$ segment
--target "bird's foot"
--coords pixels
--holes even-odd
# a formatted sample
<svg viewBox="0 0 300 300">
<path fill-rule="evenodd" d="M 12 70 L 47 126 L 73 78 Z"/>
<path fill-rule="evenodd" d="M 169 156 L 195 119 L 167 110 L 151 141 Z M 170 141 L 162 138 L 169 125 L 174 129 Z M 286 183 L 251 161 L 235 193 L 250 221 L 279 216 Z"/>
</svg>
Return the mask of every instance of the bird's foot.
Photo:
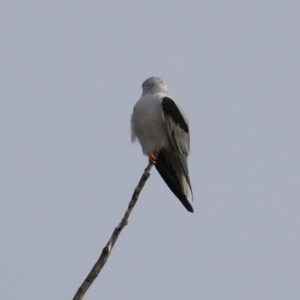
<svg viewBox="0 0 300 300">
<path fill-rule="evenodd" d="M 149 162 L 153 164 L 155 164 L 157 160 L 157 156 L 155 154 L 151 154 L 147 157 L 149 158 Z"/>
</svg>

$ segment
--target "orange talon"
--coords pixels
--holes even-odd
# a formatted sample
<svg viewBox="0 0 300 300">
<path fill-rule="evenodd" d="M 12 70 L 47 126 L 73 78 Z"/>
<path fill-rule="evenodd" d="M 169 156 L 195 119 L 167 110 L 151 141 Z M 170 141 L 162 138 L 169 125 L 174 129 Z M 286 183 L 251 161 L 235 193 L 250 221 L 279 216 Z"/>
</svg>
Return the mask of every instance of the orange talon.
<svg viewBox="0 0 300 300">
<path fill-rule="evenodd" d="M 157 159 L 156 155 L 152 154 L 150 154 L 148 158 L 149 158 L 149 162 L 153 164 L 155 164 Z"/>
</svg>

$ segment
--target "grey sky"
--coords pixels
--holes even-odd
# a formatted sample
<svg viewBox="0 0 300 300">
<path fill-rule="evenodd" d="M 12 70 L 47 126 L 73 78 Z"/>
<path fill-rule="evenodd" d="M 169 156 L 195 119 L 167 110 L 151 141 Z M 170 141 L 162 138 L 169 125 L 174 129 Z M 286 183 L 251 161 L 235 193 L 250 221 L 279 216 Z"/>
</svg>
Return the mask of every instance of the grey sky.
<svg viewBox="0 0 300 300">
<path fill-rule="evenodd" d="M 154 169 L 127 226 L 119 239 L 105 268 L 84 299 L 218 299 L 231 300 L 250 299 L 295 300 L 300 298 L 300 186 L 300 141 L 299 137 L 300 119 L 300 5 L 295 1 L 87 1 L 80 3 L 2 1 L 0 6 L 1 69 L 0 108 L 0 194 L 1 200 L 0 221 L 1 235 L 0 266 L 1 298 L 6 299 L 71 299 L 97 258 L 123 214 L 136 184 L 147 162 L 138 144 L 131 145 L 129 124 L 133 105 L 141 95 L 141 82 L 153 75 L 166 79 L 170 93 L 183 107 L 188 116 L 191 129 L 191 150 L 189 166 L 194 195 L 194 214 L 188 214 Z"/>
</svg>

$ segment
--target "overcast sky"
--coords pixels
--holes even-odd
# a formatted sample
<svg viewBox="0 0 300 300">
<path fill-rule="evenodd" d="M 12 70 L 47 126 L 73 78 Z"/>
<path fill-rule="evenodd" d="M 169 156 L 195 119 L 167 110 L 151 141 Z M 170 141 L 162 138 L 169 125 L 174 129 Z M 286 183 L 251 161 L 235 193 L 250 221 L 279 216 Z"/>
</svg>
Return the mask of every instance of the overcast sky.
<svg viewBox="0 0 300 300">
<path fill-rule="evenodd" d="M 147 163 L 139 144 L 130 143 L 130 117 L 133 106 L 140 96 L 142 81 L 153 75 L 164 78 L 174 99 L 183 107 L 189 119 L 191 135 L 190 173 L 194 194 L 194 214 L 189 214 L 168 188 L 154 168 L 127 226 L 122 233 L 106 265 L 84 299 L 163 299 L 216 300 L 300 299 L 300 98 L 300 5 L 298 1 L 167 1 L 0 1 L 1 64 L 0 69 L 0 185 L 1 208 L 0 213 L 0 282 L 2 299 L 29 299 L 34 300 L 71 299 L 95 262 L 126 209 L 134 189 Z"/>
</svg>

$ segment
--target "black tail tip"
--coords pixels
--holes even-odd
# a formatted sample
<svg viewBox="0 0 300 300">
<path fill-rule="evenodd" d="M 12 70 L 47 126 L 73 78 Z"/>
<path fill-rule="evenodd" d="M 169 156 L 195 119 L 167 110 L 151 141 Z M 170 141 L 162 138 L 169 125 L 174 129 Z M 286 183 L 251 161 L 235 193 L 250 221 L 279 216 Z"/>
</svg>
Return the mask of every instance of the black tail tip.
<svg viewBox="0 0 300 300">
<path fill-rule="evenodd" d="M 192 213 L 194 213 L 194 209 L 191 207 L 190 207 L 186 209 L 188 210 L 188 211 Z"/>
<path fill-rule="evenodd" d="M 192 206 L 188 201 L 189 200 L 184 201 L 183 202 L 181 198 L 180 202 L 181 201 L 183 205 L 187 210 L 189 212 L 193 213 L 194 211 L 193 207 Z"/>
</svg>

